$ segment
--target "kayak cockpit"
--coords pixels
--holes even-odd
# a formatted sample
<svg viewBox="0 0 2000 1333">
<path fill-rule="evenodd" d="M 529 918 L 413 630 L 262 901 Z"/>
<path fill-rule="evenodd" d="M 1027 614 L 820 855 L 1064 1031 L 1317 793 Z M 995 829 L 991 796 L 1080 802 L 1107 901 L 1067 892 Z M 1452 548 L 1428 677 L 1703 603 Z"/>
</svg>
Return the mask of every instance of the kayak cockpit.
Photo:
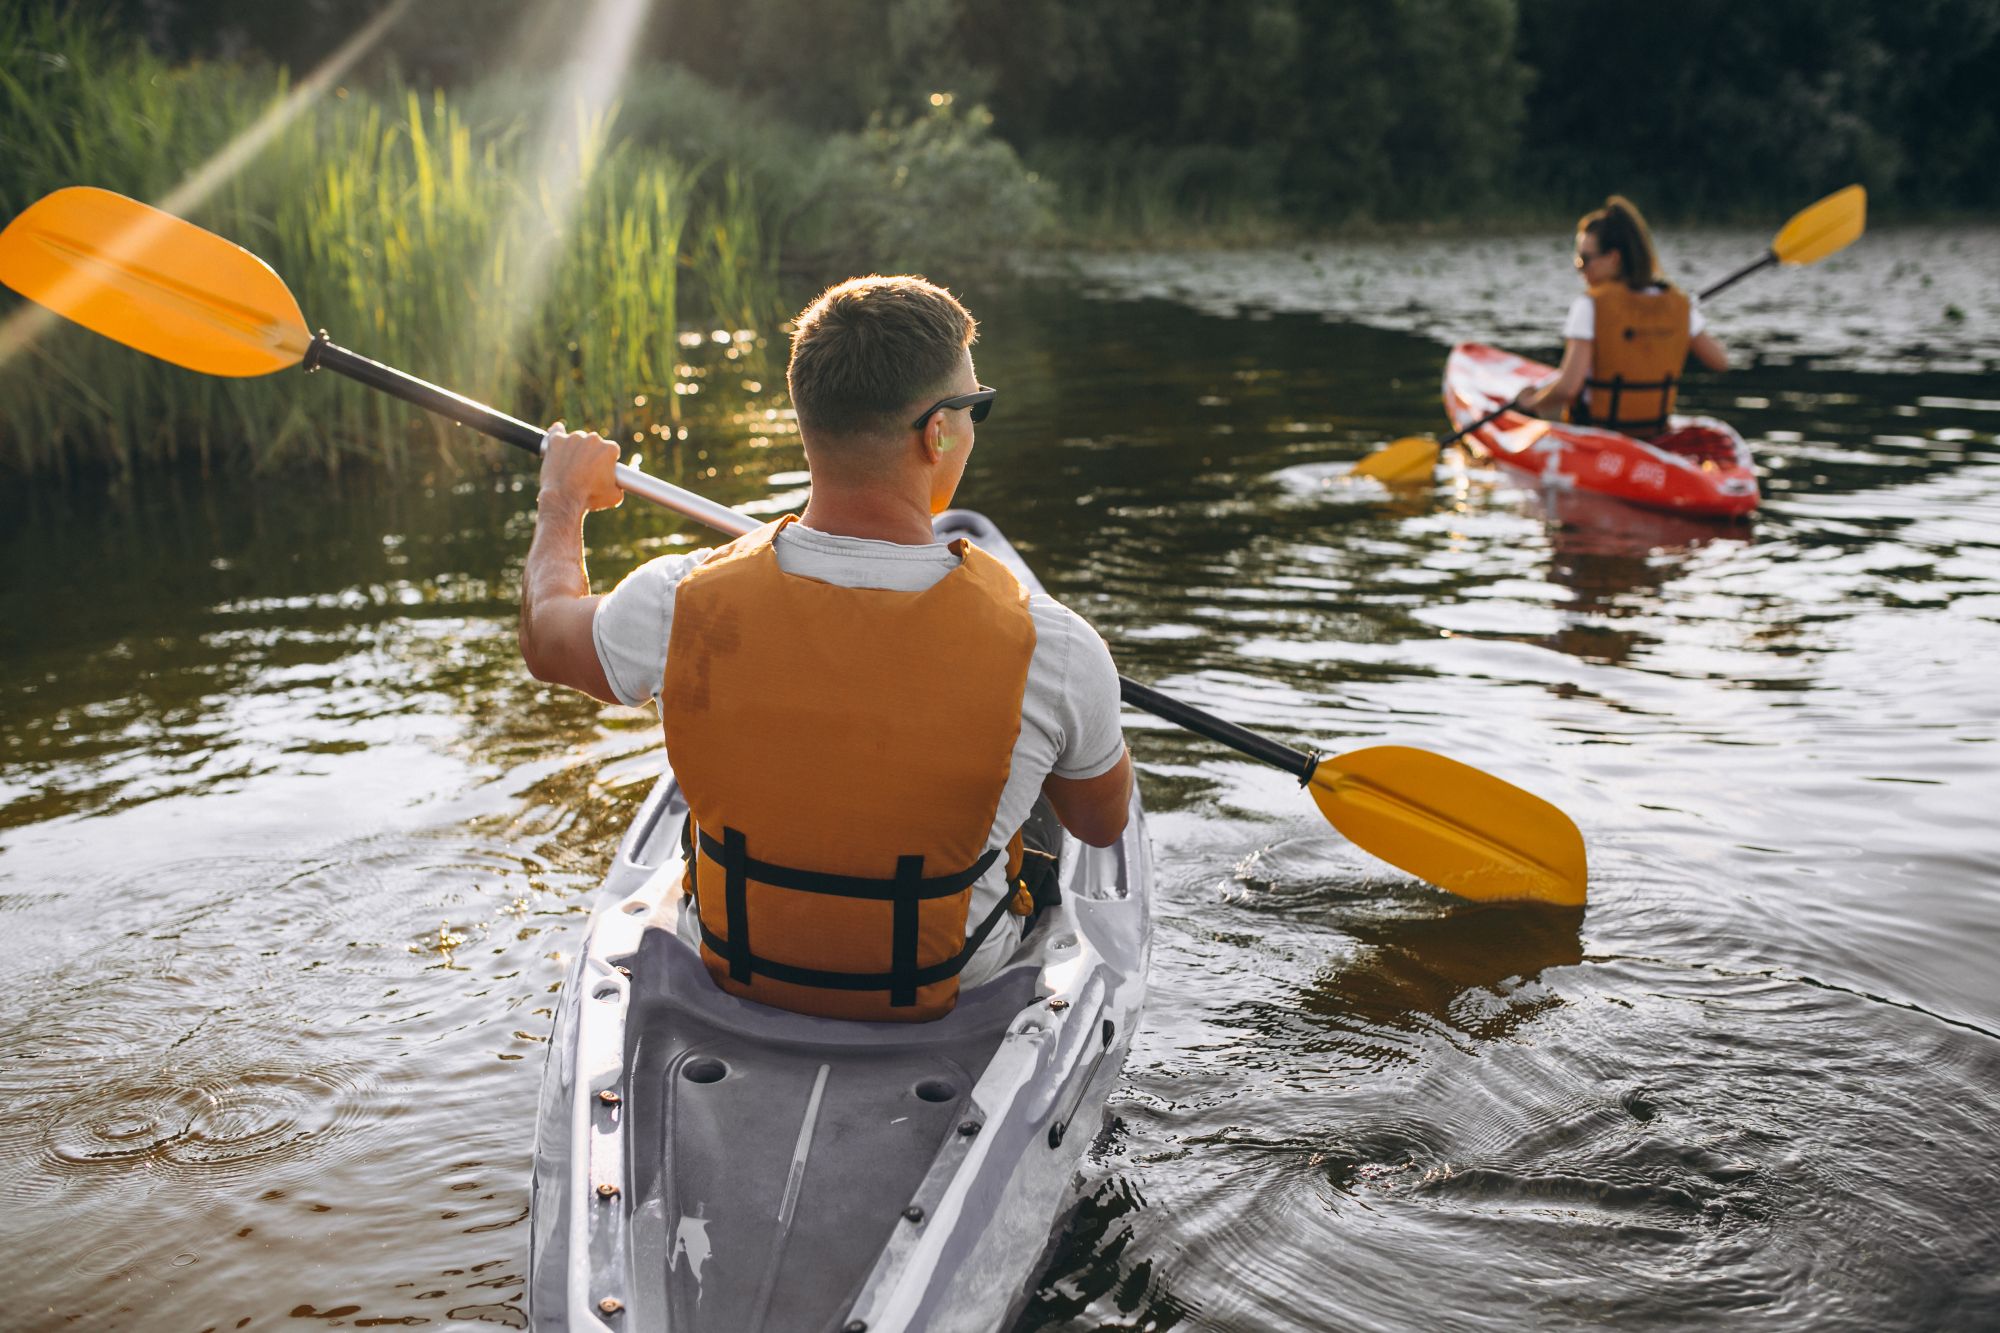
<svg viewBox="0 0 2000 1333">
<path fill-rule="evenodd" d="M 633 1042 L 629 1076 L 636 1088 L 626 1134 L 637 1148 L 628 1167 L 635 1305 L 665 1309 L 672 1329 L 754 1330 L 838 1328 L 908 1206 L 971 1107 L 970 1095 L 1016 1015 L 1037 1000 L 1037 968 L 1015 966 L 972 992 L 954 1013 L 914 1035 L 901 1024 L 758 1022 L 774 1012 L 748 1002 L 690 1003 L 690 992 L 716 990 L 695 952 L 664 929 L 647 930 L 633 972 L 648 983 L 636 989 L 628 1021 Z"/>
<path fill-rule="evenodd" d="M 667 774 L 627 835 L 558 1010 L 536 1154 L 530 1295 L 537 1327 L 720 1330 L 954 1327 L 952 1311 L 974 1312 L 976 1328 L 1024 1295 L 1021 1250 L 1036 1259 L 1125 1052 L 1143 991 L 1149 863 L 1138 799 L 1126 838 L 1102 850 L 1064 838 L 1060 905 L 1043 913 L 1009 964 L 933 1023 L 863 1023 L 803 1016 L 730 996 L 714 985 L 696 950 L 679 937 L 682 795 Z"/>
</svg>

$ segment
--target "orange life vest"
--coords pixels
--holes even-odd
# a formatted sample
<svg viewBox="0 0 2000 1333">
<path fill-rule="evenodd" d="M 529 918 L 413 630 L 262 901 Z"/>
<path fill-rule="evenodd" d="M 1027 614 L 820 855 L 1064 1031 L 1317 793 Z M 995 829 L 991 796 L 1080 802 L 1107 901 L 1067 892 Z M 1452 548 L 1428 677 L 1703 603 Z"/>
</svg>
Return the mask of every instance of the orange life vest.
<svg viewBox="0 0 2000 1333">
<path fill-rule="evenodd" d="M 660 704 L 668 754 L 693 812 L 691 876 L 704 961 L 716 982 L 728 992 L 783 1008 L 839 1018 L 916 1021 L 941 1017 L 956 1004 L 959 970 L 1013 902 L 1005 900 L 967 936 L 972 886 L 1001 854 L 985 848 L 1011 764 L 1035 633 L 1026 591 L 1004 564 L 962 540 L 952 545 L 961 563 L 925 592 L 846 588 L 782 571 L 772 542 L 790 516 L 735 540 L 689 574 L 678 586 Z M 1019 836 L 1010 848 L 1009 883 L 1019 867 Z"/>
<path fill-rule="evenodd" d="M 1600 425 L 1643 436 L 1664 432 L 1675 403 L 1677 381 L 1686 359 L 1689 343 L 1690 302 L 1686 294 L 1672 287 L 1650 292 L 1636 291 L 1620 280 L 1595 285 L 1588 289 L 1596 310 L 1591 378 L 1586 380 L 1587 391 L 1571 404 L 1570 419 L 1578 423 Z"/>
</svg>

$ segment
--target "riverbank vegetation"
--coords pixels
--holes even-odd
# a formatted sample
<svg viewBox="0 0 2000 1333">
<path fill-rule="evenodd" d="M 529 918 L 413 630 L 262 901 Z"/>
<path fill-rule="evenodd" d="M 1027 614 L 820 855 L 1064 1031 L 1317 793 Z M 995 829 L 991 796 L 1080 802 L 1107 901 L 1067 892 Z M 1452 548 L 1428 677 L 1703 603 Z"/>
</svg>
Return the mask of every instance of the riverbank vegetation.
<svg viewBox="0 0 2000 1333">
<path fill-rule="evenodd" d="M 265 258 L 293 289 L 309 321 L 355 349 L 477 398 L 542 418 L 618 425 L 628 444 L 673 456 L 699 396 L 740 399 L 775 376 L 766 354 L 786 310 L 778 295 L 784 265 L 817 270 L 859 253 L 881 267 L 964 263 L 1034 236 L 1047 204 L 1013 150 L 990 134 L 991 116 L 941 102 L 914 116 L 877 117 L 852 132 L 815 135 L 671 69 L 650 69 L 610 102 L 594 106 L 557 73 L 519 74 L 464 88 L 420 87 L 395 71 L 309 99 L 244 165 L 177 210 Z M 220 381 L 157 363 L 84 331 L 38 319 L 10 296 L 0 311 L 0 461 L 15 471 L 132 470 L 156 462 L 342 465 L 353 457 L 399 462 L 464 445 L 463 432 L 347 382 Z M 294 85 L 285 71 L 260 61 L 171 60 L 98 20 L 50 7 L 0 14 L 0 214 L 11 217 L 52 189 L 90 183 L 146 200 L 166 200 L 259 124 L 281 119 Z M 923 227 L 901 203 L 942 183 L 958 203 Z"/>
<path fill-rule="evenodd" d="M 1684 0 L 1672 5 L 1613 5 L 1594 0 L 764 0 L 653 0 L 635 57 L 689 72 L 718 93 L 818 135 L 861 130 L 872 118 L 912 113 L 939 93 L 992 112 L 994 133 L 1041 175 L 1063 226 L 1056 239 L 1148 244 L 1183 236 L 1231 242 L 1241 229 L 1312 234 L 1349 226 L 1569 219 L 1615 190 L 1639 199 L 1659 221 L 1766 221 L 1851 180 L 1867 185 L 1881 217 L 2000 211 L 2000 176 L 1988 168 L 2000 142 L 2000 4 L 1985 0 L 1832 6 L 1820 0 Z M 405 68 L 446 85 L 475 84 L 546 44 L 549 10 L 531 0 L 424 0 L 393 56 Z M 346 6 L 266 13 L 248 0 L 102 0 L 133 14 L 162 15 L 161 40 L 187 54 L 235 46 L 269 51 L 298 66 L 331 47 L 354 21 Z"/>
<path fill-rule="evenodd" d="M 723 383 L 770 382 L 781 287 L 858 269 L 918 268 L 949 280 L 1029 247 L 1262 244 L 1359 228 L 1560 225 L 1613 189 L 1637 197 L 1658 222 L 1769 219 L 1852 179 L 1869 185 L 1878 217 L 2000 210 L 2000 83 L 1984 77 L 2000 53 L 2000 4 L 1977 0 L 1871 7 L 1691 0 L 1667 10 L 1570 0 L 759 0 L 596 0 L 570 7 L 519 0 L 379 0 L 278 7 L 244 0 L 98 0 L 13 6 L 0 15 L 0 209 L 9 217 L 48 190 L 83 182 L 161 200 L 264 120 L 373 15 L 394 11 L 387 33 L 187 213 L 259 253 L 293 285 L 310 320 L 366 352 L 519 412 L 626 423 L 644 440 L 678 436 L 690 399 Z M 315 387 L 310 417 L 293 385 L 220 384 L 154 365 L 70 329 L 0 352 L 0 464 L 31 470 L 200 456 L 339 465 L 354 453 L 395 458 L 455 437 L 353 387 Z M 590 64 L 578 34 L 601 9 L 643 14 L 615 72 Z"/>
</svg>

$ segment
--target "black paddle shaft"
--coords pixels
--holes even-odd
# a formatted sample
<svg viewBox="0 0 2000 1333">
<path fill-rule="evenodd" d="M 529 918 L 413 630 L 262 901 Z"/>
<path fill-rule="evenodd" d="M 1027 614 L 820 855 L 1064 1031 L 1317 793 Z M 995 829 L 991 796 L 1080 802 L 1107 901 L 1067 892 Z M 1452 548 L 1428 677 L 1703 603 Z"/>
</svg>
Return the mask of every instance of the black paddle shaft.
<svg viewBox="0 0 2000 1333">
<path fill-rule="evenodd" d="M 1125 677 L 1120 676 L 1121 696 L 1125 702 L 1287 772 L 1298 778 L 1302 785 L 1310 781 L 1320 761 L 1317 754 L 1297 750 L 1255 733 Z"/>
<path fill-rule="evenodd" d="M 1780 262 L 1775 252 L 1767 252 L 1764 256 L 1738 270 L 1700 292 L 1698 299 L 1707 300 L 1746 277 Z"/>
<path fill-rule="evenodd" d="M 1510 400 L 1477 420 L 1455 431 L 1439 442 L 1439 449 L 1455 443 L 1474 431 L 1493 422 L 1510 411 L 1520 411 L 1515 406 L 1514 401 Z"/>
<path fill-rule="evenodd" d="M 311 343 L 301 363 L 309 373 L 325 368 L 466 426 L 540 457 L 545 430 L 334 344 L 323 330 Z"/>
</svg>

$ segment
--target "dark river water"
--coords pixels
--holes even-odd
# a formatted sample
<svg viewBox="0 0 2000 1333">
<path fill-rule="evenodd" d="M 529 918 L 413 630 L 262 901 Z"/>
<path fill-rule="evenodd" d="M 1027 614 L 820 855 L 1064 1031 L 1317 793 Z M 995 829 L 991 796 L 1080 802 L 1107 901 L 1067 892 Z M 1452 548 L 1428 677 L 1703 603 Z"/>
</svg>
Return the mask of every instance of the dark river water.
<svg viewBox="0 0 2000 1333">
<path fill-rule="evenodd" d="M 2000 1323 L 2000 598 L 2000 232 L 1888 232 L 1812 272 L 1766 275 L 1711 311 L 1746 366 L 1693 384 L 1691 404 L 1734 421 L 1768 472 L 1758 520 L 1730 527 L 1538 497 L 1479 465 L 1449 460 L 1434 487 L 1394 495 L 1341 474 L 1387 438 L 1442 428 L 1436 385 L 1449 340 L 1474 336 L 1547 352 L 1570 289 L 1562 236 L 1471 247 L 1426 241 L 1247 255 L 1095 261 L 1076 277 L 972 287 L 981 379 L 1002 389 L 960 500 L 994 516 L 1057 594 L 1098 624 L 1126 672 L 1284 739 L 1334 752 L 1385 741 L 1436 749 L 1537 791 L 1577 820 L 1592 854 L 1591 904 L 1583 913 L 1468 906 L 1345 845 L 1286 778 L 1140 715 L 1129 718 L 1162 877 L 1149 1015 L 1023 1329 L 1772 1328 L 1932 1329 Z M 653 715 L 542 690 L 518 666 L 511 622 L 534 485 L 518 474 L 147 482 L 112 498 L 12 480 L 0 500 L 0 756 L 0 1237 L 8 1253 L 0 1326 L 15 1328 L 521 1327 L 534 1107 L 555 993 L 616 839 L 661 765 Z M 649 465 L 731 503 L 796 505 L 802 459 L 775 402 L 739 390 L 739 363 L 714 361 L 690 441 Z M 595 583 L 705 536 L 636 503 L 591 524 Z M 1756 253 L 1757 239 L 1720 235 L 1690 244 L 1697 278 Z"/>
</svg>

